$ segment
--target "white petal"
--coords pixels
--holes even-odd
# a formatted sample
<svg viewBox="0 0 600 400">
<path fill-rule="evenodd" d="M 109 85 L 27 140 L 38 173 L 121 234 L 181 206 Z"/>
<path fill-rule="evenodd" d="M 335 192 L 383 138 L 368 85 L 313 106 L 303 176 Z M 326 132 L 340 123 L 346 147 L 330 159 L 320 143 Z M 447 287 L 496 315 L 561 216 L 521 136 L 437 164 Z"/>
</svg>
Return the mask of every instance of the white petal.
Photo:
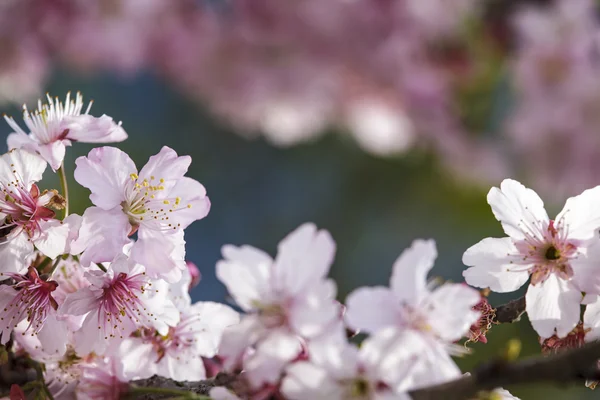
<svg viewBox="0 0 600 400">
<path fill-rule="evenodd" d="M 414 364 L 403 381 L 402 380 L 396 390 L 403 390 L 401 391 L 417 389 L 443 383 L 459 378 L 461 375 L 461 371 L 449 355 L 444 347 L 441 343 L 428 340 L 425 345 L 421 346 L 421 351 L 417 360 L 414 360 Z"/>
<path fill-rule="evenodd" d="M 40 181 L 47 165 L 46 161 L 38 155 L 29 152 L 21 149 L 15 149 L 0 156 L 0 181 L 5 185 L 10 182 L 17 182 L 24 185 L 29 191 L 33 183 Z"/>
<path fill-rule="evenodd" d="M 82 266 L 88 266 L 92 262 L 107 262 L 112 261 L 115 256 L 122 253 L 124 246 L 130 242 L 127 236 L 131 230 L 131 226 L 127 217 L 119 207 L 108 211 L 97 207 L 89 207 L 83 214 L 78 238 L 71 243 L 71 254 L 78 254 L 83 252 L 80 258 Z"/>
<path fill-rule="evenodd" d="M 97 308 L 98 297 L 88 286 L 68 295 L 65 299 L 64 303 L 59 307 L 59 314 L 66 315 L 83 315 Z"/>
<path fill-rule="evenodd" d="M 568 237 L 571 240 L 586 240 L 597 236 L 597 232 L 600 227 L 600 208 L 596 205 L 600 204 L 600 185 L 594 188 L 586 190 L 579 195 L 568 199 L 567 200 L 563 209 L 556 217 L 557 224 L 562 224 L 567 227 Z"/>
<path fill-rule="evenodd" d="M 436 245 L 434 240 L 415 240 L 409 248 L 405 250 L 394 263 L 390 286 L 395 295 L 402 301 L 408 304 L 414 304 L 418 302 L 420 298 L 427 294 L 426 279 L 427 275 L 433 266 L 437 255 Z"/>
<path fill-rule="evenodd" d="M 59 320 L 55 314 L 48 316 L 42 328 L 38 334 L 38 338 L 41 344 L 42 348 L 46 353 L 60 356 L 66 352 L 69 337 L 68 334 L 67 325 L 65 321 Z"/>
<path fill-rule="evenodd" d="M 366 332 L 373 333 L 384 328 L 398 325 L 400 321 L 398 311 L 400 304 L 391 290 L 385 287 L 363 287 L 356 290 L 349 294 L 346 300 L 347 309 L 344 317 L 349 327 L 358 330 L 363 330 Z"/>
<path fill-rule="evenodd" d="M 0 258 L 2 261 L 0 264 L 0 281 L 8 278 L 8 273 L 16 273 L 25 274 L 34 254 L 34 247 L 26 233 L 23 232 L 7 243 L 0 244 Z"/>
<path fill-rule="evenodd" d="M 344 400 L 344 388 L 343 383 L 336 382 L 323 368 L 308 362 L 299 362 L 293 364 L 287 368 L 285 377 L 282 383 L 282 392 L 287 399 L 294 400 Z"/>
<path fill-rule="evenodd" d="M 146 379 L 157 373 L 156 362 L 158 356 L 154 350 L 152 343 L 145 343 L 141 340 L 136 338 L 126 338 L 117 345 L 117 351 L 110 356 L 115 359 L 118 375 L 128 380 L 141 379 Z"/>
<path fill-rule="evenodd" d="M 307 223 L 299 227 L 280 242 L 274 268 L 274 280 L 277 289 L 291 295 L 295 295 L 301 293 L 327 275 L 335 254 L 335 243 L 329 233 L 324 230 L 318 231 L 314 224 Z"/>
<path fill-rule="evenodd" d="M 452 284 L 448 283 L 443 285 L 432 292 L 423 306 L 429 322 L 439 337 L 448 342 L 453 342 L 458 340 L 467 334 L 471 325 L 475 323 L 480 317 L 480 313 L 472 310 L 472 309 L 481 299 L 479 292 L 463 284 Z"/>
<path fill-rule="evenodd" d="M 323 334 L 334 327 L 341 319 L 341 310 L 339 305 L 335 300 L 336 290 L 335 283 L 331 280 L 325 280 L 316 283 L 304 292 L 302 297 L 294 299 L 288 309 L 288 320 L 289 324 L 298 335 L 307 338 L 312 338 Z"/>
<path fill-rule="evenodd" d="M 93 351 L 100 355 L 107 348 L 109 344 L 108 340 L 105 340 L 103 329 L 98 329 L 98 319 L 99 321 L 98 311 L 90 312 L 86 317 L 82 325 L 81 329 L 74 334 L 74 343 L 72 343 L 77 354 L 81 356 L 85 356 Z"/>
<path fill-rule="evenodd" d="M 236 368 L 249 347 L 256 343 L 259 339 L 268 333 L 255 315 L 246 315 L 241 319 L 240 323 L 229 327 L 224 330 L 219 351 L 219 355 L 224 358 L 224 366 L 225 370 L 231 370 Z"/>
<path fill-rule="evenodd" d="M 259 342 L 256 348 L 256 351 L 244 360 L 244 368 L 249 382 L 252 387 L 258 388 L 265 384 L 274 384 L 278 382 L 285 366 L 299 355 L 302 349 L 298 337 L 283 330 L 276 330 L 270 332 L 268 336 Z"/>
<path fill-rule="evenodd" d="M 90 198 L 94 205 L 107 210 L 120 206 L 125 199 L 125 188 L 128 181 L 132 179 L 131 174 L 138 173 L 134 163 L 126 153 L 116 148 L 107 146 L 93 149 L 86 157 L 79 157 L 76 161 L 76 167 L 74 173 L 75 179 L 78 183 L 91 190 Z"/>
<path fill-rule="evenodd" d="M 53 141 L 46 144 L 41 144 L 37 146 L 37 151 L 41 157 L 45 159 L 51 167 L 53 171 L 56 171 L 62 164 L 64 160 L 66 152 L 66 146 L 64 141 Z"/>
<path fill-rule="evenodd" d="M 586 250 L 570 261 L 571 266 L 574 274 L 572 279 L 577 288 L 588 295 L 596 295 L 600 294 L 600 240 L 596 239 L 588 241 Z"/>
<path fill-rule="evenodd" d="M 542 338 L 548 338 L 555 334 L 561 338 L 566 336 L 576 325 L 580 319 L 580 303 L 583 296 L 571 283 L 560 278 L 554 274 L 550 274 L 548 278 L 543 282 L 536 285 L 530 285 L 526 295 L 526 310 L 533 327 Z"/>
<path fill-rule="evenodd" d="M 326 371 L 328 375 L 337 380 L 346 380 L 355 377 L 359 371 L 359 351 L 356 345 L 348 343 L 344 333 L 343 341 L 335 337 L 328 336 L 312 340 L 308 343 L 308 348 L 310 356 L 310 362 Z"/>
<path fill-rule="evenodd" d="M 153 175 L 157 180 L 162 178 L 165 181 L 161 183 L 165 187 L 167 192 L 170 191 L 172 186 L 185 175 L 192 161 L 190 156 L 178 156 L 174 150 L 166 146 L 163 146 L 158 154 L 151 156 L 146 164 L 141 170 L 139 174 L 140 177 L 143 181 L 144 178 L 150 181 Z"/>
<path fill-rule="evenodd" d="M 121 125 L 114 122 L 112 118 L 106 115 L 99 117 L 94 117 L 88 114 L 65 116 L 64 121 L 64 127 L 69 130 L 66 137 L 71 140 L 86 143 L 99 143 L 120 142 L 126 139 L 127 135 Z"/>
<path fill-rule="evenodd" d="M 487 199 L 495 216 L 501 223 L 506 234 L 516 240 L 521 240 L 528 236 L 541 237 L 541 224 L 548 221 L 548 216 L 545 210 L 543 202 L 539 196 L 532 190 L 527 188 L 516 180 L 506 179 L 501 184 L 500 189 L 493 187 L 488 194 Z"/>
<path fill-rule="evenodd" d="M 223 304 L 212 302 L 197 302 L 190 307 L 186 312 L 182 313 L 182 324 L 185 324 L 197 317 L 197 322 L 193 326 L 185 325 L 187 330 L 193 335 L 195 353 L 205 357 L 213 357 L 217 352 L 224 330 L 230 326 L 238 324 L 240 320 L 239 314 L 229 307 Z M 187 353 L 191 350 L 185 350 Z"/>
<path fill-rule="evenodd" d="M 41 231 L 41 235 L 34 240 L 35 247 L 45 255 L 53 259 L 66 252 L 70 231 L 71 233 L 71 227 L 68 223 L 64 223 L 61 221 L 53 219 L 54 220 L 42 221 L 40 223 Z"/>
<path fill-rule="evenodd" d="M 216 268 L 216 274 L 218 278 L 227 288 L 230 294 L 241 308 L 247 311 L 255 307 L 256 302 L 265 302 L 266 305 L 270 301 L 272 264 L 273 262 L 270 256 L 262 251 L 250 246 L 234 247 L 236 246 L 227 245 L 222 248 L 223 257 L 226 258 L 218 262 Z"/>
<path fill-rule="evenodd" d="M 189 352 L 184 352 L 179 354 L 178 352 L 176 356 L 170 354 L 161 359 L 161 360 L 157 365 L 157 374 L 169 378 L 180 381 L 196 381 L 206 379 L 206 372 L 202 358 L 196 354 Z"/>
<path fill-rule="evenodd" d="M 512 238 L 486 238 L 469 248 L 463 255 L 462 261 L 466 266 L 472 266 L 463 272 L 464 279 L 469 285 L 481 288 L 485 288 L 489 287 L 492 291 L 501 293 L 514 291 L 521 287 L 529 278 L 526 265 L 519 265 L 521 259 L 517 256 L 518 252 L 513 243 Z"/>
<path fill-rule="evenodd" d="M 600 298 L 597 301 L 593 303 L 586 306 L 583 319 L 584 325 L 584 329 L 591 329 L 585 336 L 585 341 L 590 341 L 597 340 L 600 336 Z"/>
<path fill-rule="evenodd" d="M 184 247 L 183 230 L 177 234 L 164 234 L 160 232 L 144 229 L 141 227 L 138 232 L 138 240 L 132 245 L 130 256 L 135 262 L 144 266 L 149 277 L 155 279 L 163 279 L 170 283 L 178 282 L 182 276 L 182 272 L 185 266 L 185 260 L 181 259 L 177 260 L 172 254 L 176 251 L 176 247 Z"/>
</svg>

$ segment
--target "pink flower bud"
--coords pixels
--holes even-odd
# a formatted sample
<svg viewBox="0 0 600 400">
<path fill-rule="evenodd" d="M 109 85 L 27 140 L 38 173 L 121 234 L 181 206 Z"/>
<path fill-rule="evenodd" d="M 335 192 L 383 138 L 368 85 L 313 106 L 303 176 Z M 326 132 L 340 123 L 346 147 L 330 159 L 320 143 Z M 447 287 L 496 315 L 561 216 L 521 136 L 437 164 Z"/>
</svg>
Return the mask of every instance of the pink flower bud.
<svg viewBox="0 0 600 400">
<path fill-rule="evenodd" d="M 190 284 L 189 289 L 190 290 L 196 286 L 198 285 L 201 280 L 201 274 L 197 266 L 193 263 L 189 261 L 185 261 L 189 272 L 191 276 L 191 280 Z"/>
</svg>

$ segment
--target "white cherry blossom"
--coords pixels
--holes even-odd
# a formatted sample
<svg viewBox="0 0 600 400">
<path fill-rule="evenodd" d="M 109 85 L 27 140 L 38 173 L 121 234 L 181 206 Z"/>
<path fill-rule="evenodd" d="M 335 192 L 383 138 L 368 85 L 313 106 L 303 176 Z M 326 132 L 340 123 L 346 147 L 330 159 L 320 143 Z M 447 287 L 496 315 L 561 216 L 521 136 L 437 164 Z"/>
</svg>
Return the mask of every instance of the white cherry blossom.
<svg viewBox="0 0 600 400">
<path fill-rule="evenodd" d="M 5 120 L 15 132 L 11 133 L 7 140 L 9 149 L 20 148 L 39 154 L 48 162 L 53 170 L 57 170 L 61 165 L 65 157 L 66 147 L 71 145 L 75 141 L 87 143 L 98 143 L 119 142 L 125 140 L 127 136 L 120 123 L 116 124 L 109 116 L 94 117 L 88 114 L 93 103 L 90 102 L 84 114 L 81 113 L 84 105 L 82 95 L 78 92 L 73 100 L 68 92 L 64 104 L 60 102 L 58 98 L 53 99 L 50 95 L 47 95 L 47 104 L 38 101 L 38 109 L 30 113 L 25 104 L 23 108 L 23 119 L 30 133 L 26 133 L 11 117 L 5 116 Z"/>
<path fill-rule="evenodd" d="M 335 284 L 326 278 L 335 253 L 335 243 L 327 231 L 318 231 L 314 224 L 304 224 L 280 242 L 275 260 L 262 251 L 250 246 L 235 247 L 229 245 L 222 248 L 224 259 L 217 263 L 217 277 L 224 283 L 234 300 L 248 315 L 243 317 L 241 323 L 225 330 L 220 355 L 226 357 L 226 366 L 231 368 L 243 359 L 246 375 L 253 386 L 257 387 L 264 383 L 273 383 L 277 381 L 284 366 L 300 354 L 303 339 L 318 337 L 334 327 L 339 320 L 340 310 L 335 301 Z"/>
<path fill-rule="evenodd" d="M 351 328 L 369 333 L 376 333 L 384 328 L 395 327 L 401 331 L 409 330 L 417 333 L 427 344 L 424 348 L 424 359 L 428 360 L 428 366 L 423 370 L 423 374 L 436 375 L 436 381 L 443 381 L 457 376 L 460 372 L 447 352 L 461 353 L 453 343 L 468 333 L 471 325 L 478 320 L 480 314 L 472 309 L 481 299 L 477 291 L 462 284 L 446 283 L 432 290 L 428 287 L 426 279 L 428 273 L 433 266 L 437 253 L 434 240 L 416 240 L 409 249 L 405 250 L 395 262 L 389 287 L 365 287 L 357 289 L 349 295 L 346 301 L 347 308 L 345 316 L 346 321 Z"/>
<path fill-rule="evenodd" d="M 330 339 L 316 340 L 309 344 L 309 360 L 295 362 L 288 367 L 282 383 L 282 391 L 286 398 L 293 400 L 410 400 L 410 396 L 406 393 L 414 383 L 410 375 L 412 370 L 419 362 L 424 343 L 417 335 L 409 331 L 400 332 L 393 327 L 381 331 L 365 340 L 359 349 L 343 340 Z"/>
<path fill-rule="evenodd" d="M 542 338 L 548 338 L 556 333 L 560 338 L 566 336 L 575 326 L 580 318 L 579 308 L 583 298 L 582 291 L 592 295 L 600 293 L 599 277 L 600 267 L 596 260 L 587 257 L 588 248 L 598 245 L 598 229 L 600 225 L 600 187 L 595 187 L 567 200 L 563 209 L 554 220 L 550 219 L 539 196 L 532 190 L 513 180 L 507 179 L 502 182 L 500 188 L 492 188 L 488 194 L 488 202 L 508 237 L 484 239 L 467 250 L 463 256 L 463 263 L 469 267 L 463 274 L 468 284 L 498 292 L 509 292 L 517 290 L 531 278 L 526 297 L 526 310 L 533 327 Z"/>
</svg>

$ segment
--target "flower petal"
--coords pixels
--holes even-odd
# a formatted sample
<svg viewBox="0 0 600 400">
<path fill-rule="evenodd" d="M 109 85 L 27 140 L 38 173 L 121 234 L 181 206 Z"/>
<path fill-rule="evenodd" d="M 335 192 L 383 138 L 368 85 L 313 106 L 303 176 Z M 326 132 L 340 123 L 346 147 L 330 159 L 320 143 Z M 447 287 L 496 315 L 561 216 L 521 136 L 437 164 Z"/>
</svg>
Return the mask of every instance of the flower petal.
<svg viewBox="0 0 600 400">
<path fill-rule="evenodd" d="M 586 190 L 579 195 L 568 199 L 567 200 L 563 209 L 556 217 L 557 225 L 564 225 L 568 233 L 568 239 L 573 240 L 587 240 L 595 237 L 600 226 L 600 209 L 597 204 L 600 204 L 600 185 L 593 188 Z"/>
<path fill-rule="evenodd" d="M 71 243 L 71 254 L 78 254 L 82 252 L 80 259 L 82 265 L 87 267 L 92 262 L 98 263 L 112 261 L 116 255 L 122 253 L 124 246 L 130 242 L 127 236 L 131 229 L 127 216 L 122 211 L 120 207 L 107 211 L 97 207 L 90 207 L 83 214 L 78 238 Z"/>
<path fill-rule="evenodd" d="M 521 265 L 522 259 L 520 258 L 511 238 L 486 238 L 469 248 L 463 255 L 462 261 L 466 266 L 472 266 L 463 272 L 464 279 L 469 285 L 481 288 L 490 288 L 492 291 L 501 293 L 514 291 L 521 287 L 528 279 L 529 275 L 526 265 Z"/>
<path fill-rule="evenodd" d="M 134 163 L 126 153 L 116 148 L 107 146 L 93 149 L 86 157 L 79 157 L 76 161 L 76 167 L 74 175 L 77 182 L 91 191 L 90 198 L 93 204 L 103 209 L 108 210 L 121 205 L 125 198 L 125 188 L 127 183 L 131 178 L 131 174 L 138 173 Z"/>
<path fill-rule="evenodd" d="M 500 189 L 493 187 L 488 194 L 487 199 L 497 220 L 500 221 L 506 234 L 516 240 L 522 240 L 529 236 L 538 237 L 542 237 L 541 223 L 549 220 L 543 202 L 536 192 L 527 188 L 519 182 L 509 179 L 505 179 L 501 184 Z"/>
<path fill-rule="evenodd" d="M 5 183 L 12 182 L 18 182 L 30 190 L 33 183 L 40 181 L 47 165 L 46 161 L 38 155 L 21 149 L 14 149 L 0 156 L 0 181 Z"/>
<path fill-rule="evenodd" d="M 182 276 L 182 272 L 186 267 L 184 257 L 174 257 L 179 253 L 185 255 L 185 242 L 183 238 L 183 231 L 172 234 L 168 234 L 140 228 L 138 232 L 138 239 L 132 246 L 130 256 L 132 260 L 144 266 L 149 277 L 156 279 L 163 279 L 170 283 L 178 282 Z"/>
<path fill-rule="evenodd" d="M 227 245 L 222 248 L 223 260 L 219 261 L 216 266 L 216 274 L 219 280 L 226 286 L 229 293 L 240 307 L 246 311 L 252 310 L 256 306 L 256 302 L 263 302 L 267 305 L 271 299 L 272 292 L 271 283 L 272 260 L 270 256 L 262 251 L 250 246 L 234 247 L 236 246 Z"/>
<path fill-rule="evenodd" d="M 168 193 L 171 189 L 186 173 L 192 160 L 190 156 L 178 156 L 174 150 L 164 145 L 159 153 L 150 157 L 147 163 L 140 171 L 139 176 L 141 180 L 146 179 L 150 182 L 155 180 L 158 182 L 162 179 L 161 185 L 165 186 L 165 191 Z"/>
<path fill-rule="evenodd" d="M 328 231 L 323 230 L 319 231 L 314 224 L 308 223 L 302 225 L 287 236 L 280 242 L 274 268 L 274 284 L 277 289 L 291 295 L 301 293 L 326 276 L 333 261 L 336 245 Z"/>
<path fill-rule="evenodd" d="M 600 297 L 595 302 L 587 305 L 585 309 L 583 320 L 585 330 L 590 329 L 590 331 L 586 333 L 585 338 L 586 341 L 591 341 L 596 340 L 600 338 Z"/>
<path fill-rule="evenodd" d="M 99 117 L 95 117 L 88 114 L 72 115 L 65 116 L 63 123 L 64 128 L 69 130 L 65 138 L 85 143 L 100 143 L 121 142 L 129 137 L 122 127 L 120 123 L 115 123 L 112 118 L 106 115 Z"/>
<path fill-rule="evenodd" d="M 353 329 L 360 330 L 370 333 L 374 333 L 384 328 L 398 325 L 399 321 L 398 308 L 400 304 L 395 295 L 391 290 L 385 287 L 363 287 L 357 289 L 350 293 L 346 300 L 346 307 L 345 320 L 349 327 Z"/>
<path fill-rule="evenodd" d="M 457 341 L 468 333 L 469 329 L 480 317 L 480 313 L 471 309 L 481 300 L 481 296 L 478 291 L 463 284 L 455 284 L 447 283 L 434 290 L 427 299 L 425 310 L 427 313 L 428 320 L 438 336 L 448 342 L 453 342 Z"/>
<path fill-rule="evenodd" d="M 548 278 L 543 282 L 539 284 L 529 286 L 526 296 L 526 310 L 533 327 L 542 338 L 548 338 L 556 333 L 559 338 L 565 337 L 577 324 L 580 319 L 580 303 L 582 299 L 582 295 L 571 283 L 556 276 L 556 274 L 550 274 Z"/>
<path fill-rule="evenodd" d="M 424 296 L 428 293 L 426 277 L 433 266 L 437 255 L 436 245 L 434 240 L 415 240 L 412 244 L 410 248 L 404 250 L 394 263 L 390 286 L 397 298 L 407 304 L 415 304 Z"/>
</svg>

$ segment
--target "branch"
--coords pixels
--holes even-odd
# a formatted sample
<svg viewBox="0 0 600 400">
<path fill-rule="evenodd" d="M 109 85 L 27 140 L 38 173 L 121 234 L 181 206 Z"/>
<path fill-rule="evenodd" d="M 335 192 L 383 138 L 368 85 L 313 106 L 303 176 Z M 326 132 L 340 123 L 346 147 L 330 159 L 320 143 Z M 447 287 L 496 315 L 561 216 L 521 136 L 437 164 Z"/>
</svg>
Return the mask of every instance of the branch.
<svg viewBox="0 0 600 400">
<path fill-rule="evenodd" d="M 470 376 L 466 376 L 454 381 L 414 391 L 410 393 L 413 400 L 436 400 L 442 398 L 446 400 L 462 400 L 472 398 L 482 391 L 488 391 L 500 387 L 517 384 L 528 384 L 544 382 L 557 384 L 572 383 L 583 383 L 587 380 L 600 380 L 600 372 L 597 362 L 600 358 L 600 341 L 596 341 L 577 348 L 549 356 L 536 356 L 512 363 L 502 360 L 496 360 L 478 367 Z"/>
<path fill-rule="evenodd" d="M 500 323 L 511 323 L 519 321 L 521 316 L 525 311 L 526 304 L 524 296 L 517 299 L 511 301 L 505 304 L 498 306 L 495 310 L 495 317 L 493 318 L 493 322 Z"/>
<path fill-rule="evenodd" d="M 208 395 L 211 389 L 218 386 L 227 386 L 231 384 L 236 380 L 237 376 L 221 373 L 212 378 L 200 381 L 190 382 L 178 382 L 170 379 L 155 375 L 147 379 L 132 381 L 131 384 L 135 387 L 157 388 L 185 390 L 201 395 Z M 151 400 L 172 398 L 172 396 L 160 394 L 146 394 L 144 395 L 135 397 L 136 399 Z"/>
</svg>

